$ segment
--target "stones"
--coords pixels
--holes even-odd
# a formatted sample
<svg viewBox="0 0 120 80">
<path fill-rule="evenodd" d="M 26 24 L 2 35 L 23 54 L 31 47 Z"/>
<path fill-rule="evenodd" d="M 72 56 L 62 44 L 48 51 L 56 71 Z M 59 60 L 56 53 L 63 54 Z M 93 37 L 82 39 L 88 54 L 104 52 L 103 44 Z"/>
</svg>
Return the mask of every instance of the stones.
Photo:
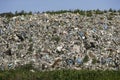
<svg viewBox="0 0 120 80">
<path fill-rule="evenodd" d="M 97 16 L 97 13 L 95 18 L 91 17 L 85 17 L 85 16 L 73 13 L 54 14 L 54 15 L 53 15 L 45 13 L 41 14 L 37 14 L 22 16 L 17 16 L 13 17 L 8 20 L 4 17 L 0 17 L 0 56 L 0 60 L 1 67 L 0 65 L 1 70 L 9 69 L 13 69 L 25 64 L 32 63 L 33 67 L 38 69 L 39 70 L 45 70 L 66 69 L 74 69 L 79 70 L 83 68 L 86 69 L 103 69 L 101 70 L 108 69 L 119 69 L 120 61 L 120 59 L 115 59 L 120 57 L 120 33 L 119 35 L 120 29 L 119 18 L 114 18 L 114 14 L 113 16 L 114 20 L 107 20 L 107 17 L 104 22 L 104 14 L 98 15 Z M 34 72 L 32 69 L 29 71 Z M 116 17 L 118 16 L 120 15 L 116 15 Z M 102 20 L 100 19 L 103 18 Z"/>
</svg>

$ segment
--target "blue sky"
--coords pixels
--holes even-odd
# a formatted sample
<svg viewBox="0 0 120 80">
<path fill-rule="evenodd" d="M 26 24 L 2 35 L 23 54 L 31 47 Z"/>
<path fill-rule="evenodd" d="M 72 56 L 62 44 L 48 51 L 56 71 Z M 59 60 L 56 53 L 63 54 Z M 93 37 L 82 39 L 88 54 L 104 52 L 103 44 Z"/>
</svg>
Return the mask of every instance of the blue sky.
<svg viewBox="0 0 120 80">
<path fill-rule="evenodd" d="M 120 0 L 0 0 L 0 13 L 6 12 L 10 12 L 10 11 L 12 12 L 24 10 L 25 11 L 31 11 L 35 12 L 40 11 L 40 12 L 47 11 L 55 10 L 53 11 L 60 10 L 66 10 L 73 9 L 71 10 L 77 9 L 88 10 L 99 9 L 103 10 L 106 9 L 106 10 L 110 8 L 118 10 L 119 8 L 120 10 Z"/>
</svg>

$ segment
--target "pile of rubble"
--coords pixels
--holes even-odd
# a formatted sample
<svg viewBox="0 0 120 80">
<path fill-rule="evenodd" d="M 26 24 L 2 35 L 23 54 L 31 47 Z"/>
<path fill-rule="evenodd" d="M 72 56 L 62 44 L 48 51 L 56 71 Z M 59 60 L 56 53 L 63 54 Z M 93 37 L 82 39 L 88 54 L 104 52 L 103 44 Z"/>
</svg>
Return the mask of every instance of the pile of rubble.
<svg viewBox="0 0 120 80">
<path fill-rule="evenodd" d="M 39 70 L 46 70 L 67 69 L 78 69 L 76 70 L 85 69 L 90 69 L 94 70 L 97 69 L 104 70 L 108 69 L 113 70 L 118 70 L 120 67 L 120 16 L 116 11 L 116 15 L 112 15 L 112 19 L 110 20 L 107 18 L 110 16 L 109 13 L 105 13 L 100 15 L 96 14 L 90 17 L 81 15 L 80 14 L 70 13 L 57 14 L 51 15 L 52 14 L 43 13 L 23 16 L 16 16 L 11 18 L 1 17 L 0 18 L 0 69 L 2 70 L 15 69 L 21 65 L 32 64 L 33 67 Z"/>
</svg>

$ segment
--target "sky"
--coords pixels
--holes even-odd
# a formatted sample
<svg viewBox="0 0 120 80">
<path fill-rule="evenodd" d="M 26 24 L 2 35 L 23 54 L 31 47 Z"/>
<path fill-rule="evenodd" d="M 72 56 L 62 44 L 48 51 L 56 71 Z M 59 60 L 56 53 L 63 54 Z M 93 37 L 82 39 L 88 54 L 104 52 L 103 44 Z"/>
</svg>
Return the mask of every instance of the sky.
<svg viewBox="0 0 120 80">
<path fill-rule="evenodd" d="M 22 10 L 26 11 L 39 12 L 37 11 L 41 12 L 50 11 L 67 10 L 72 10 L 76 9 L 85 10 L 95 10 L 93 9 L 107 10 L 111 8 L 114 9 L 119 10 L 120 8 L 120 0 L 0 0 L 0 13 L 9 12 L 13 12 L 18 11 L 18 12 Z"/>
</svg>

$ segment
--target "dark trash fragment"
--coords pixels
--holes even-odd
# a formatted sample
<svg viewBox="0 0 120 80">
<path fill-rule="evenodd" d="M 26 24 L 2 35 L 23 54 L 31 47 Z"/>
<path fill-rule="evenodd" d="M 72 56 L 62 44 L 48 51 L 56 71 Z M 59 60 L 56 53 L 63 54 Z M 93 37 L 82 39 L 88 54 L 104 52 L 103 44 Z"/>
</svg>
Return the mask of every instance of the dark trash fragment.
<svg viewBox="0 0 120 80">
<path fill-rule="evenodd" d="M 66 61 L 67 65 L 74 65 L 75 64 L 74 60 L 70 59 L 67 59 Z"/>
<path fill-rule="evenodd" d="M 80 31 L 79 34 L 82 39 L 87 39 L 84 33 Z"/>
<path fill-rule="evenodd" d="M 22 36 L 18 34 L 16 34 L 18 38 L 22 41 L 24 41 L 24 40 L 23 36 Z"/>
<path fill-rule="evenodd" d="M 79 65 L 82 64 L 82 60 L 79 58 L 78 57 L 76 61 L 78 65 L 79 63 Z"/>
<path fill-rule="evenodd" d="M 4 51 L 5 54 L 11 56 L 12 54 L 11 49 L 8 49 L 5 53 Z"/>
<path fill-rule="evenodd" d="M 95 44 L 92 42 L 90 42 L 91 48 L 95 48 Z"/>
</svg>

